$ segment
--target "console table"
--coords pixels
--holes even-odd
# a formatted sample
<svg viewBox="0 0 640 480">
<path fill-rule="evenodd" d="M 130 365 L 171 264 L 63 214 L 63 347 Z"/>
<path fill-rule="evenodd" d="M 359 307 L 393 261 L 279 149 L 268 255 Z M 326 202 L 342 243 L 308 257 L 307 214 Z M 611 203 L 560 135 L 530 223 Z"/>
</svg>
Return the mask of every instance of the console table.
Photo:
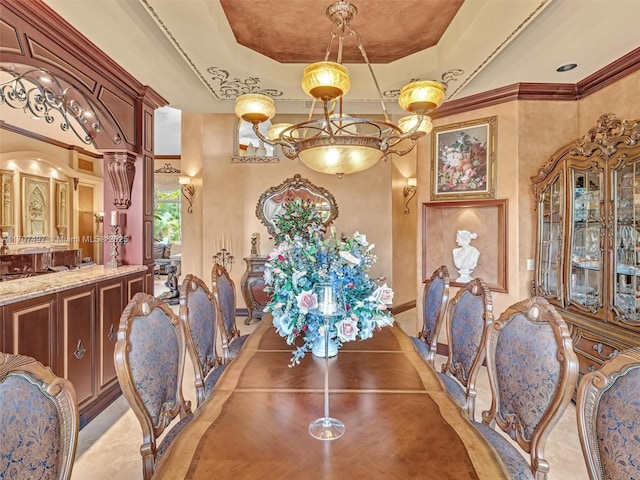
<svg viewBox="0 0 640 480">
<path fill-rule="evenodd" d="M 248 312 L 247 318 L 245 321 L 245 325 L 249 324 L 253 318 L 262 319 L 263 315 L 263 310 L 269 300 L 269 296 L 264 291 L 265 284 L 263 276 L 267 257 L 245 257 L 246 269 L 241 279 L 241 289 Z"/>
</svg>

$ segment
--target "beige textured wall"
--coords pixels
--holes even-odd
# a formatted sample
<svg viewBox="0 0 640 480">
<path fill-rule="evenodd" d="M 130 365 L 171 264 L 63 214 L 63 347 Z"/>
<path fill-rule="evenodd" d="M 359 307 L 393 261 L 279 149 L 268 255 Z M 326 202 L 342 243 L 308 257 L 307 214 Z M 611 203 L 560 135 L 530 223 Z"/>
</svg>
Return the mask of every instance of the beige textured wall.
<svg viewBox="0 0 640 480">
<path fill-rule="evenodd" d="M 404 188 L 407 184 L 407 178 L 416 177 L 416 162 L 417 154 L 416 149 L 403 157 L 392 156 L 392 186 L 393 208 L 392 226 L 393 244 L 393 270 L 394 306 L 401 306 L 416 300 L 416 294 L 415 287 L 417 280 L 415 272 L 415 259 L 417 254 L 416 233 L 418 213 L 420 209 L 415 196 L 408 204 L 409 214 L 404 213 L 406 200 L 404 196 Z"/>
<path fill-rule="evenodd" d="M 379 259 L 372 272 L 373 276 L 385 275 L 393 286 L 391 162 L 382 162 L 360 174 L 348 175 L 341 179 L 312 171 L 299 162 L 282 158 L 279 163 L 263 164 L 234 164 L 230 162 L 233 146 L 235 116 L 215 114 L 197 115 L 184 113 L 182 119 L 182 169 L 192 175 L 196 175 L 196 198 L 192 214 L 183 214 L 183 274 L 194 273 L 209 282 L 213 256 L 216 252 L 216 242 L 224 235 L 230 242 L 236 260 L 231 273 L 236 286 L 239 309 L 245 307 L 239 287 L 241 277 L 245 269 L 243 258 L 250 254 L 250 239 L 253 232 L 260 233 L 260 253 L 265 256 L 273 247 L 273 243 L 254 212 L 258 199 L 263 192 L 298 173 L 316 185 L 327 189 L 334 195 L 340 214 L 334 224 L 338 231 L 349 235 L 357 231 L 366 234 L 368 241 L 376 244 L 375 252 Z"/>
</svg>

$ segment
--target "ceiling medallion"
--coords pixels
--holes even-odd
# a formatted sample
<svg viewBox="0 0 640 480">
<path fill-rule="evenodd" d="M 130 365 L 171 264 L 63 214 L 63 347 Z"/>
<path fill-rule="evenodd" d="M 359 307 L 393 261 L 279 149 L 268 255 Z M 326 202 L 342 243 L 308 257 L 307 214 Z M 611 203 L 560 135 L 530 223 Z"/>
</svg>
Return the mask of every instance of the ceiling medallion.
<svg viewBox="0 0 640 480">
<path fill-rule="evenodd" d="M 272 118 L 276 112 L 274 101 L 270 96 L 254 93 L 239 96 L 236 100 L 235 112 L 241 118 L 253 124 L 253 130 L 260 139 L 271 145 L 280 145 L 285 156 L 291 159 L 299 158 L 305 165 L 316 171 L 340 176 L 365 170 L 392 154 L 405 155 L 414 148 L 418 139 L 433 129 L 430 119 L 426 114 L 439 107 L 444 99 L 445 85 L 436 81 L 413 81 L 403 87 L 398 94 L 398 100 L 401 107 L 412 115 L 401 119 L 397 125 L 390 121 L 379 85 L 368 58 L 360 36 L 349 24 L 357 13 L 357 8 L 349 2 L 339 1 L 328 7 L 326 14 L 336 27 L 331 33 L 324 60 L 306 67 L 301 81 L 303 90 L 314 99 L 308 121 L 295 124 L 276 123 L 270 127 L 265 137 L 259 130 L 259 124 Z M 383 121 L 345 115 L 342 110 L 342 98 L 350 89 L 349 71 L 342 64 L 342 48 L 346 39 L 355 39 L 376 87 L 384 117 Z M 316 101 L 323 103 L 323 117 L 312 119 Z M 328 60 L 336 37 L 338 46 L 336 62 Z"/>
<path fill-rule="evenodd" d="M 220 86 L 217 96 L 221 99 L 235 99 L 240 95 L 253 93 L 267 95 L 273 97 L 279 97 L 284 93 L 276 89 L 261 89 L 259 85 L 260 81 L 259 77 L 252 77 L 242 80 L 237 77 L 229 80 L 230 75 L 228 71 L 215 66 L 207 68 L 207 72 L 211 75 L 212 80 L 218 81 Z"/>
</svg>

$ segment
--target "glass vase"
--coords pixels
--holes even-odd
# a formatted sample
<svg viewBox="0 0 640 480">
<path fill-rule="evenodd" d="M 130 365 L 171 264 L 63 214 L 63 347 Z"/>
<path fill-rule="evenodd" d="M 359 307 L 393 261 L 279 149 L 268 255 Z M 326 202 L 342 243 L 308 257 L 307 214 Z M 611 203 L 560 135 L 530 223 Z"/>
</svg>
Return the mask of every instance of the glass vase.
<svg viewBox="0 0 640 480">
<path fill-rule="evenodd" d="M 345 426 L 343 422 L 337 419 L 333 418 L 329 415 L 329 363 L 328 365 L 329 351 L 330 328 L 334 320 L 338 317 L 344 316 L 344 312 L 342 298 L 338 290 L 331 285 L 332 284 L 314 284 L 314 293 L 317 299 L 317 308 L 312 312 L 322 318 L 324 330 L 324 353 L 325 361 L 324 384 L 324 416 L 312 421 L 309 426 L 309 432 L 315 439 L 331 441 L 341 437 L 345 431 Z"/>
</svg>

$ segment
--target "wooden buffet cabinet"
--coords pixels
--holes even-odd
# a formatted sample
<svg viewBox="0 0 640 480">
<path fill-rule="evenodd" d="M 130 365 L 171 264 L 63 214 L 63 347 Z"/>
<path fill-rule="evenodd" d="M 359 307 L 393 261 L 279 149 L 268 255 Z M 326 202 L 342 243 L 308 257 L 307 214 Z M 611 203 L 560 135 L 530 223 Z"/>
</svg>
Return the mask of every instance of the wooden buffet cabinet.
<svg viewBox="0 0 640 480">
<path fill-rule="evenodd" d="M 583 137 L 560 149 L 540 169 L 533 181 L 537 212 L 536 268 L 534 290 L 554 304 L 570 326 L 575 350 L 580 362 L 580 376 L 599 367 L 607 360 L 616 356 L 619 351 L 640 345 L 640 120 L 620 121 L 610 114 L 601 116 L 596 126 Z"/>
<path fill-rule="evenodd" d="M 121 313 L 132 296 L 144 289 L 148 268 L 141 266 L 126 266 L 108 269 L 100 265 L 67 272 L 63 272 L 0 283 L 0 351 L 31 356 L 51 367 L 55 374 L 71 381 L 76 393 L 80 415 L 80 427 L 84 426 L 120 394 L 113 361 L 113 355 Z"/>
</svg>

